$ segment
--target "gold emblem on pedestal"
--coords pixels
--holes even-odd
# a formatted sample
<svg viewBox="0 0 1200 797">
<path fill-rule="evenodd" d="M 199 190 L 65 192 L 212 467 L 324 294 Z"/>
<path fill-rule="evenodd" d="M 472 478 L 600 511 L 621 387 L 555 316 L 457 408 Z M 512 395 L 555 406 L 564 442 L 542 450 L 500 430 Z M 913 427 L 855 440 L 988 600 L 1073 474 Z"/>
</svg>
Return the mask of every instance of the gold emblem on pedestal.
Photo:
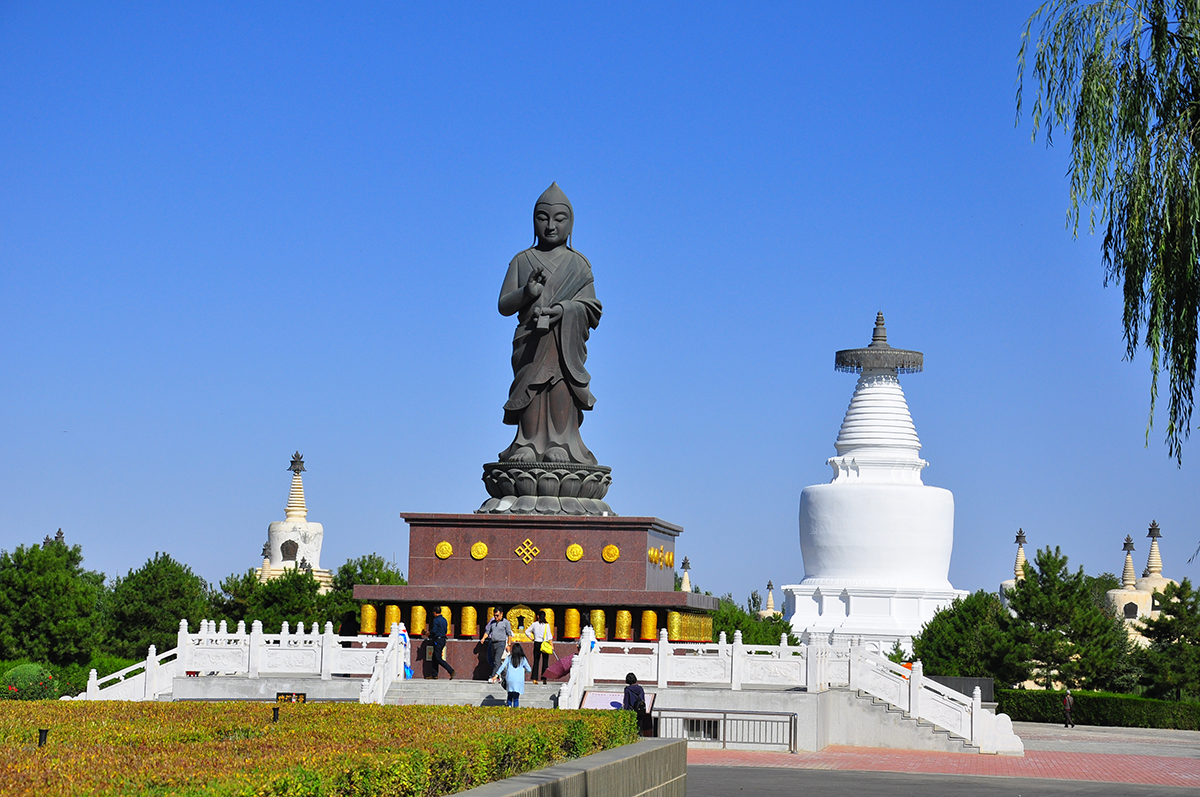
<svg viewBox="0 0 1200 797">
<path fill-rule="evenodd" d="M 521 604 L 511 608 L 505 616 L 512 628 L 513 634 L 512 641 L 527 643 L 533 641 L 528 635 L 528 630 L 535 618 L 534 612 L 528 606 Z"/>
<path fill-rule="evenodd" d="M 608 563 L 613 563 L 619 558 L 620 554 L 619 548 L 615 545 L 609 544 L 603 548 L 602 555 L 603 560 Z"/>
<path fill-rule="evenodd" d="M 435 547 L 435 553 L 437 557 L 444 560 L 450 557 L 453 553 L 452 545 L 447 541 L 440 541 Z"/>
<path fill-rule="evenodd" d="M 658 564 L 658 555 L 659 551 L 655 548 L 650 548 L 648 551 L 648 559 L 651 564 Z"/>
<path fill-rule="evenodd" d="M 566 558 L 572 562 L 578 562 L 583 556 L 584 552 L 582 546 L 578 544 L 570 544 L 566 550 Z"/>
<path fill-rule="evenodd" d="M 527 538 L 522 544 L 515 549 L 515 553 L 526 565 L 540 554 L 540 550 L 532 543 L 531 539 Z"/>
<path fill-rule="evenodd" d="M 482 560 L 488 555 L 488 548 L 486 544 L 481 541 L 473 544 L 470 550 L 471 556 L 477 560 Z"/>
<path fill-rule="evenodd" d="M 666 551 L 667 563 L 667 567 L 674 567 L 674 551 Z"/>
</svg>

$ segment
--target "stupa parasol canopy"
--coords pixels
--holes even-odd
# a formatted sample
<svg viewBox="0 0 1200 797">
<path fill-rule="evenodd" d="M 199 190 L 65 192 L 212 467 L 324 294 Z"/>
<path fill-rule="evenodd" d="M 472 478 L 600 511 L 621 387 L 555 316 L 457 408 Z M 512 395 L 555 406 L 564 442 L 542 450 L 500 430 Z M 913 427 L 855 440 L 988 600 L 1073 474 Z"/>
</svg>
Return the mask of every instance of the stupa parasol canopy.
<svg viewBox="0 0 1200 797">
<path fill-rule="evenodd" d="M 866 370 L 888 370 L 900 374 L 917 373 L 923 370 L 923 356 L 922 352 L 892 348 L 887 342 L 885 323 L 883 313 L 878 311 L 871 343 L 865 348 L 842 350 L 835 353 L 835 370 L 843 372 L 860 373 Z"/>
</svg>

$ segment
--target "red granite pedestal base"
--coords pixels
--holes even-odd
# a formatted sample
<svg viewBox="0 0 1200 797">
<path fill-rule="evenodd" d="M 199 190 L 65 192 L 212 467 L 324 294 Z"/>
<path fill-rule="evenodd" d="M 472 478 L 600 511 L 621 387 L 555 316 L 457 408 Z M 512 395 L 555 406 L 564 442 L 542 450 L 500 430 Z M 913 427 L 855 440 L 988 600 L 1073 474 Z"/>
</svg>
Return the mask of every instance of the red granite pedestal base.
<svg viewBox="0 0 1200 797">
<path fill-rule="evenodd" d="M 427 625 L 436 606 L 450 606 L 447 658 L 460 677 L 486 678 L 489 674 L 485 648 L 477 643 L 493 607 L 502 607 L 527 655 L 532 656 L 533 645 L 524 632 L 539 610 L 552 617 L 557 654 L 571 653 L 582 626 L 591 624 L 599 640 L 655 641 L 673 611 L 696 619 L 718 608 L 716 597 L 674 591 L 674 543 L 683 528 L 651 517 L 620 517 L 454 514 L 402 514 L 410 526 L 408 586 L 355 585 L 354 598 L 382 605 L 396 605 L 412 637 L 414 677 L 432 676 L 425 659 Z M 703 638 L 702 621 L 689 624 L 695 639 Z"/>
</svg>

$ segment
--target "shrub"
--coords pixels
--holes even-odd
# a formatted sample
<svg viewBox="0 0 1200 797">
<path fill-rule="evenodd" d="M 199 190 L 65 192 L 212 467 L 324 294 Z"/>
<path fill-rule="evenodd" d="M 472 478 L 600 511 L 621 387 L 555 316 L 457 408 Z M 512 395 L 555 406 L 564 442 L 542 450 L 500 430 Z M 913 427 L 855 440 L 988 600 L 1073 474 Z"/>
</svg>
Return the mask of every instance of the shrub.
<svg viewBox="0 0 1200 797">
<path fill-rule="evenodd" d="M 35 700 L 52 699 L 58 696 L 57 684 L 49 670 L 39 664 L 22 664 L 8 670 L 3 677 L 2 688 L 4 698 L 15 700 Z"/>
<path fill-rule="evenodd" d="M 1080 724 L 1102 726 L 1162 728 L 1189 730 L 1200 730 L 1200 703 L 1186 703 L 1158 700 L 1134 696 L 1099 692 L 1074 691 L 1073 720 Z M 1062 701 L 1064 693 L 1060 691 L 1014 690 L 1003 689 L 996 692 L 999 712 L 1003 712 L 1015 721 L 1058 723 L 1064 720 Z"/>
</svg>

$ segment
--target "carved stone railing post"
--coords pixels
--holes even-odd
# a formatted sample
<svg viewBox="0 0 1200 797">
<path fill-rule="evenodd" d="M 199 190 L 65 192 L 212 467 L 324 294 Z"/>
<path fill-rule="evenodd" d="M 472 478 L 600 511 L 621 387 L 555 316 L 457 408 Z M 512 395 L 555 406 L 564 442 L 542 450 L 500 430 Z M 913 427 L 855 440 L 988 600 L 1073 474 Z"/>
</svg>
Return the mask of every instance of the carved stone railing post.
<svg viewBox="0 0 1200 797">
<path fill-rule="evenodd" d="M 251 628 L 249 654 L 249 669 L 248 678 L 259 678 L 260 663 L 263 647 L 263 630 L 261 620 L 254 620 Z"/>
<path fill-rule="evenodd" d="M 149 701 L 154 700 L 156 693 L 156 678 L 158 666 L 156 649 L 154 645 L 150 645 L 145 663 L 145 669 L 143 675 L 143 699 Z"/>
<path fill-rule="evenodd" d="M 731 664 L 730 668 L 731 684 L 732 691 L 740 691 L 742 687 L 743 668 L 745 663 L 745 652 L 743 643 L 741 630 L 735 630 L 731 653 Z"/>
<path fill-rule="evenodd" d="M 336 655 L 335 650 L 337 646 L 337 641 L 334 635 L 332 622 L 327 621 L 325 627 L 321 640 L 321 651 L 320 656 L 321 680 L 331 680 L 334 656 Z"/>
<path fill-rule="evenodd" d="M 97 669 L 91 669 L 89 675 L 86 690 L 87 700 L 94 700 L 98 699 L 99 687 Z"/>
<path fill-rule="evenodd" d="M 923 665 L 919 660 L 913 662 L 910 676 L 909 689 L 909 703 L 908 710 L 911 716 L 915 719 L 920 719 L 921 701 L 921 694 L 923 686 Z"/>
<path fill-rule="evenodd" d="M 981 690 L 979 686 L 975 686 L 972 695 L 970 725 L 970 736 L 971 742 L 982 747 L 979 740 L 981 733 L 981 727 L 983 720 L 982 713 L 983 715 L 981 696 Z"/>
<path fill-rule="evenodd" d="M 672 652 L 667 629 L 663 627 L 660 631 L 656 660 L 657 664 L 656 682 L 660 690 L 667 688 L 669 678 Z"/>
<path fill-rule="evenodd" d="M 189 668 L 189 657 L 190 647 L 188 643 L 189 632 L 187 619 L 181 619 L 177 636 L 176 657 L 176 669 L 178 674 L 185 675 Z"/>
<path fill-rule="evenodd" d="M 810 636 L 806 666 L 807 690 L 811 692 L 818 692 L 825 691 L 825 662 L 829 654 L 821 636 Z M 851 687 L 855 687 L 852 682 Z"/>
</svg>

